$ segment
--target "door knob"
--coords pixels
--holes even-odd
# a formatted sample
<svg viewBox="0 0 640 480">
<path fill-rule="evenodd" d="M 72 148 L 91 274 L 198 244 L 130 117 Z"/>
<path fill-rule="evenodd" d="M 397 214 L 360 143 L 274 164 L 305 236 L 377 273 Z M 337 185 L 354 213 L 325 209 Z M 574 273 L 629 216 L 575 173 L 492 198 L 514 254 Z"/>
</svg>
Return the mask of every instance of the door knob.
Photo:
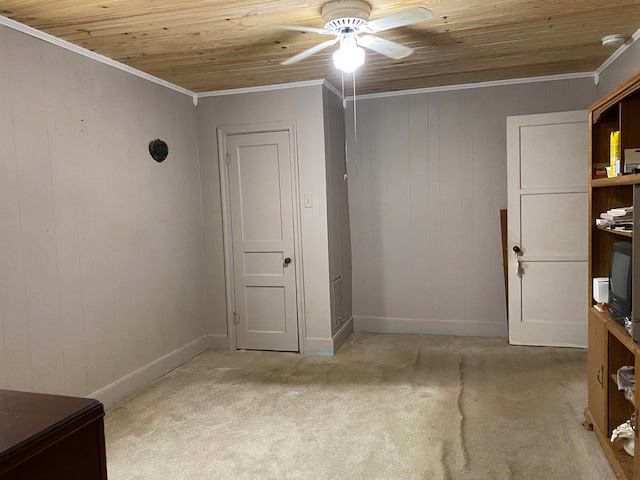
<svg viewBox="0 0 640 480">
<path fill-rule="evenodd" d="M 291 263 L 291 258 L 288 257 L 284 259 L 284 264 L 285 268 L 287 266 Z"/>
<path fill-rule="evenodd" d="M 519 246 L 515 245 L 512 249 L 514 253 L 516 261 L 516 275 L 520 275 L 520 258 L 521 250 Z"/>
</svg>

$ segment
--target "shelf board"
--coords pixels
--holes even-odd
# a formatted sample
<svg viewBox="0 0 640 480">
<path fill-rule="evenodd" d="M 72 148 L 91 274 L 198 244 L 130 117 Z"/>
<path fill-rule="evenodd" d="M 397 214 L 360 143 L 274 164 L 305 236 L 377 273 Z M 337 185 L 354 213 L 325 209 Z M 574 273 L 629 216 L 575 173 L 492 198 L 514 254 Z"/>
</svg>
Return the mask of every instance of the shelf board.
<svg viewBox="0 0 640 480">
<path fill-rule="evenodd" d="M 635 355 L 640 355 L 640 347 L 636 344 L 623 326 L 614 320 L 608 312 L 600 312 L 592 306 L 593 312 L 603 319 L 606 327 L 625 347 Z"/>
<path fill-rule="evenodd" d="M 631 185 L 640 183 L 640 174 L 630 174 L 611 178 L 603 178 L 591 179 L 591 187 L 595 188 L 598 187 L 608 187 L 626 185 Z"/>
<path fill-rule="evenodd" d="M 612 229 L 608 227 L 602 226 L 597 226 L 595 227 L 599 230 L 605 231 L 609 233 L 626 237 L 633 237 L 633 231 L 621 230 Z"/>
</svg>

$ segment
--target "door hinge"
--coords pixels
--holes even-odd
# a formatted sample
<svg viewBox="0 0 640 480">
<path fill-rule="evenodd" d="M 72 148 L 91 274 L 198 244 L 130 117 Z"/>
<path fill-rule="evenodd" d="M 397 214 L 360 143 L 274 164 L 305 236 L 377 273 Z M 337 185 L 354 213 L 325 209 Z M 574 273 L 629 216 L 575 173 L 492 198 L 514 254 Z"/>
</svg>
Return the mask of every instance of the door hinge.
<svg viewBox="0 0 640 480">
<path fill-rule="evenodd" d="M 225 159 L 226 165 L 230 165 L 231 163 L 231 155 L 228 153 L 225 154 Z"/>
<path fill-rule="evenodd" d="M 234 311 L 233 318 L 234 324 L 237 325 L 240 323 L 240 316 L 235 312 Z"/>
</svg>

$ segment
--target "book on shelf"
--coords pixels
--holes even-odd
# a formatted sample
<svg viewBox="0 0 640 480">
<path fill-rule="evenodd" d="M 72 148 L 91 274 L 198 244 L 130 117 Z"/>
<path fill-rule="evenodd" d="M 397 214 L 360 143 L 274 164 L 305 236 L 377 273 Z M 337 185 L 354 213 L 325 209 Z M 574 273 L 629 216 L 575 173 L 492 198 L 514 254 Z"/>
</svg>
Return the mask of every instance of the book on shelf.
<svg viewBox="0 0 640 480">
<path fill-rule="evenodd" d="M 611 209 L 606 212 L 615 215 L 624 215 L 629 214 L 633 212 L 633 206 L 630 206 L 626 207 L 620 207 Z"/>
<path fill-rule="evenodd" d="M 600 218 L 611 222 L 618 223 L 623 221 L 627 222 L 631 222 L 633 219 L 633 206 L 623 207 L 614 208 L 600 214 Z"/>
<path fill-rule="evenodd" d="M 600 218 L 612 223 L 619 223 L 624 222 L 628 223 L 633 221 L 633 215 L 630 214 L 626 215 L 612 215 L 608 213 L 601 213 Z"/>
</svg>

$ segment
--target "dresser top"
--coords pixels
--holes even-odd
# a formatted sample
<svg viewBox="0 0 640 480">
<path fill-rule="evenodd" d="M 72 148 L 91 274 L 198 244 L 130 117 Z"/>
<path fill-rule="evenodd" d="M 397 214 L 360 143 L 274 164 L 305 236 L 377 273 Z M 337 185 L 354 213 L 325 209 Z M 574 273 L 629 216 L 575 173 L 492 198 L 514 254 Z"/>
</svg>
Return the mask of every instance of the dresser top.
<svg viewBox="0 0 640 480">
<path fill-rule="evenodd" d="M 28 446 L 61 427 L 72 423 L 92 412 L 101 416 L 103 412 L 102 404 L 98 401 L 93 399 L 24 392 L 5 390 L 0 390 L 0 460 L 5 457 Z"/>
</svg>

